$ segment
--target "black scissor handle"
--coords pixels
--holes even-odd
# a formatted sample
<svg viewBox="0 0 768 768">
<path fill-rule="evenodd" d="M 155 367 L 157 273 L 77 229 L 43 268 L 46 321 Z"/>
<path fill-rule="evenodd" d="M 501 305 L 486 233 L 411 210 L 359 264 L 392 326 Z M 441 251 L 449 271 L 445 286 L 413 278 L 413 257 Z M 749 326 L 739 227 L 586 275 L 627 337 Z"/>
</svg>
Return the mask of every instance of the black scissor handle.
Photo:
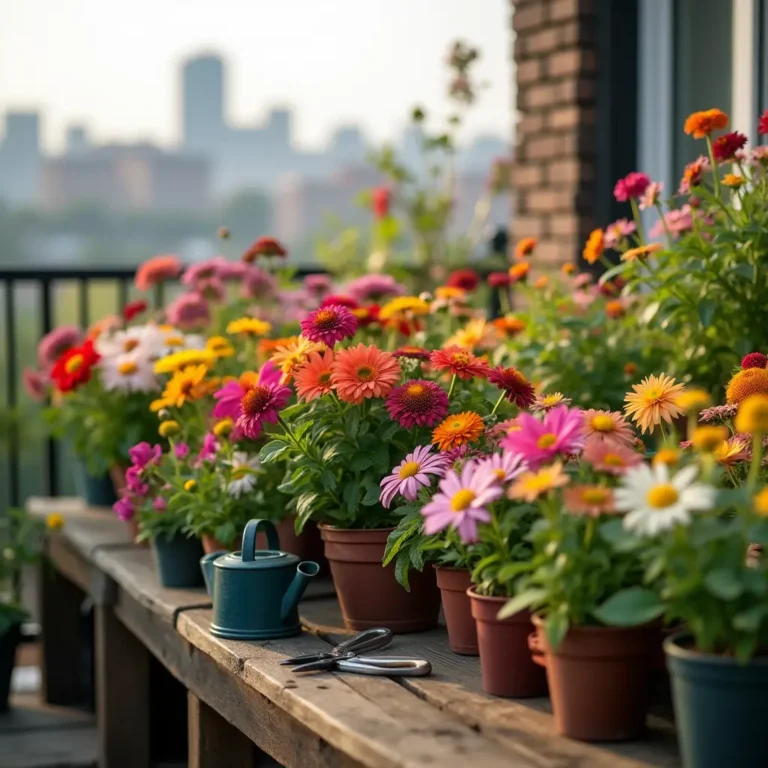
<svg viewBox="0 0 768 768">
<path fill-rule="evenodd" d="M 361 653 L 382 648 L 388 645 L 392 640 L 393 634 L 389 629 L 383 628 L 372 628 L 364 631 L 338 644 L 333 650 L 334 655 L 340 655 L 348 653 L 352 653 L 358 655 Z"/>
</svg>

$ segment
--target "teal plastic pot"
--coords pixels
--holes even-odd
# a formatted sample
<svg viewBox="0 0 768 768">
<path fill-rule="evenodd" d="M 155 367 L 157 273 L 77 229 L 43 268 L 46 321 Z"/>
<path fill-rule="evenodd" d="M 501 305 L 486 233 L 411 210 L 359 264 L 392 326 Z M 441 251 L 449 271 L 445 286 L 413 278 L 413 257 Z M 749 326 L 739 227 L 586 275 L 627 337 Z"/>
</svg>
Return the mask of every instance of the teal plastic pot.
<svg viewBox="0 0 768 768">
<path fill-rule="evenodd" d="M 679 633 L 667 639 L 664 644 L 671 681 L 677 728 L 684 768 L 716 768 L 766 765 L 766 716 L 768 701 L 768 657 L 759 657 L 741 665 L 733 658 L 704 654 L 694 650 L 691 635 Z"/>
<path fill-rule="evenodd" d="M 75 475 L 75 485 L 78 495 L 85 499 L 88 506 L 99 506 L 110 507 L 118 500 L 115 491 L 113 482 L 109 474 L 94 476 L 88 473 L 84 462 L 78 462 Z"/>
<path fill-rule="evenodd" d="M 203 576 L 200 569 L 200 560 L 203 554 L 203 549 L 200 540 L 196 538 L 190 538 L 180 534 L 169 538 L 161 534 L 152 541 L 161 585 L 167 588 L 196 588 L 204 585 Z"/>
</svg>

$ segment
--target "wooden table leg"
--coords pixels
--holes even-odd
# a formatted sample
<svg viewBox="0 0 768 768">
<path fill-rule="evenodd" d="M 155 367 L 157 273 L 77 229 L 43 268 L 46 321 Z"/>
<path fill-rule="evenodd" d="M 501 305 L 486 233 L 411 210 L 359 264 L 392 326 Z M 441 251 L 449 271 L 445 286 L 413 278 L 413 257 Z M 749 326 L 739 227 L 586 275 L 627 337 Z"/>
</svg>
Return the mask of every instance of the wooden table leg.
<svg viewBox="0 0 768 768">
<path fill-rule="evenodd" d="M 50 704 L 66 706 L 85 703 L 87 696 L 82 678 L 81 649 L 81 610 L 85 595 L 79 588 L 44 562 L 42 566 L 39 591 L 40 599 L 40 613 L 42 628 L 41 648 L 42 662 L 42 684 L 44 701 Z"/>
<path fill-rule="evenodd" d="M 96 683 L 97 718 L 99 737 L 99 768 L 150 768 L 150 719 L 149 715 L 150 671 L 150 654 L 137 638 L 115 617 L 111 605 L 97 605 L 95 609 Z"/>
<path fill-rule="evenodd" d="M 195 696 L 192 692 L 188 692 L 188 768 L 254 768 L 258 766 L 278 765 L 254 745 L 245 735 L 219 715 L 216 711 Z"/>
</svg>

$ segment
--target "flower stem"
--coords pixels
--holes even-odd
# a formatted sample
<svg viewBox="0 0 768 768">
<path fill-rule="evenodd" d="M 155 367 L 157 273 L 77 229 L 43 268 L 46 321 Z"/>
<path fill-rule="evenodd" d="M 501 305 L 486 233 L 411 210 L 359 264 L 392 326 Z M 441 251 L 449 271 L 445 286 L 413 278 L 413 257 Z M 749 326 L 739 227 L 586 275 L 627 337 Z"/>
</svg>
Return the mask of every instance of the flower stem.
<svg viewBox="0 0 768 768">
<path fill-rule="evenodd" d="M 712 140 L 710 135 L 706 135 L 706 140 L 708 152 L 712 168 L 714 189 L 714 193 L 719 201 L 720 195 L 720 183 L 717 163 L 714 156 Z"/>
<path fill-rule="evenodd" d="M 448 393 L 448 398 L 450 399 L 453 393 L 457 379 L 457 375 L 455 373 L 452 378 Z"/>
<path fill-rule="evenodd" d="M 640 213 L 636 199 L 634 198 L 630 198 L 630 202 L 633 214 L 633 217 L 635 221 L 640 245 L 644 245 L 645 241 Z"/>
<path fill-rule="evenodd" d="M 505 397 L 506 392 L 502 391 L 496 402 L 490 415 L 490 416 L 494 416 L 495 415 L 498 408 Z"/>
<path fill-rule="evenodd" d="M 760 468 L 762 461 L 762 433 L 756 431 L 753 435 L 752 454 L 751 464 L 747 481 L 747 487 L 752 491 L 755 487 L 757 481 Z"/>
</svg>

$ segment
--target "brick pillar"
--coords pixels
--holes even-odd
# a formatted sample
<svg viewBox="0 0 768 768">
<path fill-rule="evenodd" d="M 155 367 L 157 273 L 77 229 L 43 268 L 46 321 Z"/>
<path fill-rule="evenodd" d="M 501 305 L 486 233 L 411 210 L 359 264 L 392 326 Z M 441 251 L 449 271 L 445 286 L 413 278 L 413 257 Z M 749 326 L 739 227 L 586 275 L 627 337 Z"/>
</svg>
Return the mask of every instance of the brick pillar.
<svg viewBox="0 0 768 768">
<path fill-rule="evenodd" d="M 528 235 L 539 239 L 534 261 L 546 270 L 577 259 L 590 230 L 594 227 L 596 184 L 597 13 L 595 0 L 511 0 L 514 7 L 513 26 L 516 33 L 514 56 L 516 66 L 518 121 L 512 182 L 514 193 L 512 232 L 514 242 Z"/>
</svg>

